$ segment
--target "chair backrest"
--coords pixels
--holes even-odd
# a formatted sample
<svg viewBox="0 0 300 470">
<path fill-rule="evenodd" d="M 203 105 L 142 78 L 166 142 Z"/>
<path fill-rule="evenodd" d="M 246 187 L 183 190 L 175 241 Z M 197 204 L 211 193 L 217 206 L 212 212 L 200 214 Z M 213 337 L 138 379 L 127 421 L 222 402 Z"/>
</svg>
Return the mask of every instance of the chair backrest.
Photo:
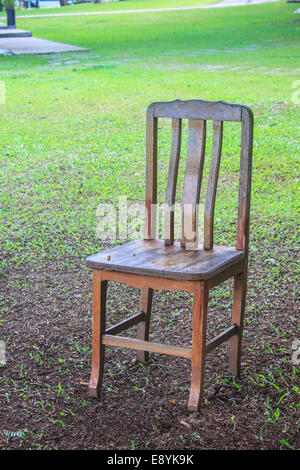
<svg viewBox="0 0 300 470">
<path fill-rule="evenodd" d="M 182 229 L 181 246 L 187 249 L 194 249 L 198 247 L 198 209 L 205 152 L 206 132 L 206 121 L 213 120 L 213 141 L 210 171 L 208 181 L 204 218 L 204 249 L 209 250 L 213 248 L 213 237 L 214 211 L 223 137 L 223 121 L 241 122 L 241 144 L 237 232 L 236 249 L 248 251 L 250 199 L 253 128 L 253 113 L 247 106 L 231 104 L 221 101 L 213 102 L 198 100 L 181 101 L 177 100 L 172 102 L 161 102 L 153 103 L 148 107 L 147 117 L 146 154 L 147 159 L 146 170 L 146 202 L 144 234 L 144 239 L 156 239 L 157 179 L 157 140 L 158 118 L 172 118 L 172 137 L 171 152 L 167 184 L 164 225 L 164 237 L 166 245 L 172 245 L 174 241 L 174 209 L 181 142 L 181 135 L 182 119 L 187 119 L 189 129 L 187 158 L 183 186 L 182 211 Z"/>
</svg>

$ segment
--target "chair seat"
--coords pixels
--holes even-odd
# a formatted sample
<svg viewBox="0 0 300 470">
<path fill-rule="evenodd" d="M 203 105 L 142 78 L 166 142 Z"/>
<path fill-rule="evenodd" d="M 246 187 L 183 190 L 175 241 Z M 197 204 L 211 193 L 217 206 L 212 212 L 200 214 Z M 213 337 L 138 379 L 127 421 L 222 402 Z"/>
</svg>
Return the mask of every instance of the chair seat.
<svg viewBox="0 0 300 470">
<path fill-rule="evenodd" d="M 157 239 L 155 240 L 137 240 L 88 257 L 86 261 L 88 267 L 101 270 L 153 276 L 176 280 L 207 280 L 233 266 L 244 259 L 244 252 L 231 247 L 216 246 L 211 250 L 204 250 L 200 248 L 197 250 L 187 250 L 182 248 L 180 243 L 176 242 L 171 246 L 165 246 L 164 241 Z"/>
</svg>

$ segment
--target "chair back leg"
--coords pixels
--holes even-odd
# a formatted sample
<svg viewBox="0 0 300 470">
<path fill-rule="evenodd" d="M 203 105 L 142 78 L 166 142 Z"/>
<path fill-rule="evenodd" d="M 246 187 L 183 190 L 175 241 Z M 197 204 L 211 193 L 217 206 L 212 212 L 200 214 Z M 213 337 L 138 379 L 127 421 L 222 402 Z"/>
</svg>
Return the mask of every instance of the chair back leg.
<svg viewBox="0 0 300 470">
<path fill-rule="evenodd" d="M 242 335 L 243 331 L 244 317 L 246 296 L 247 282 L 247 277 L 246 272 L 234 276 L 234 291 L 233 296 L 232 319 L 232 325 L 236 324 L 238 326 L 237 333 L 230 338 L 229 349 L 229 371 L 233 376 L 239 377 L 240 373 L 241 353 Z"/>
<path fill-rule="evenodd" d="M 146 316 L 145 319 L 137 324 L 137 339 L 147 341 L 149 341 L 149 337 L 150 321 L 152 305 L 153 289 L 148 287 L 141 288 L 140 307 L 140 312 L 144 312 Z M 149 357 L 149 351 L 141 351 L 137 350 L 136 357 L 137 361 L 142 363 L 148 361 Z"/>
</svg>

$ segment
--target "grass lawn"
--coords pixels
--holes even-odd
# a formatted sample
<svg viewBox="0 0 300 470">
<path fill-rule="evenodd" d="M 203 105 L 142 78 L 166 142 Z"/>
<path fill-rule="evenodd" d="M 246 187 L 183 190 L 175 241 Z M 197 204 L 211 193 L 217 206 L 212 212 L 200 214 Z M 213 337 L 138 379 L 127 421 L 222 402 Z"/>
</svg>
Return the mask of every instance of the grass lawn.
<svg viewBox="0 0 300 470">
<path fill-rule="evenodd" d="M 261 449 L 298 448 L 297 431 L 299 424 L 299 370 L 291 362 L 293 340 L 299 339 L 299 320 L 296 313 L 296 226 L 299 204 L 296 160 L 299 154 L 300 18 L 294 14 L 295 5 L 281 2 L 262 5 L 208 10 L 86 17 L 18 19 L 18 27 L 31 30 L 35 36 L 87 47 L 89 51 L 41 56 L 6 56 L 0 58 L 0 77 L 6 88 L 6 105 L 1 104 L 0 241 L 0 338 L 7 343 L 8 361 L 0 371 L 0 448 L 198 449 L 219 448 Z M 98 204 L 107 201 L 117 204 L 121 195 L 138 202 L 144 199 L 145 161 L 145 111 L 151 101 L 198 98 L 246 104 L 252 108 L 255 118 L 253 169 L 250 277 L 243 351 L 243 373 L 238 381 L 228 375 L 226 346 L 207 361 L 206 400 L 200 414 L 190 415 L 186 410 L 189 382 L 188 360 L 152 355 L 150 364 L 143 367 L 132 362 L 133 352 L 108 351 L 103 400 L 98 402 L 88 398 L 85 383 L 89 379 L 91 319 L 91 277 L 84 264 L 85 257 L 110 244 L 95 238 Z M 239 129 L 233 125 L 226 125 L 216 212 L 216 242 L 233 243 L 235 232 Z M 156 293 L 153 309 L 152 340 L 176 342 L 176 336 L 188 334 L 191 318 L 191 299 L 187 294 Z M 211 292 L 209 325 L 211 334 L 221 331 L 230 322 L 231 286 L 226 284 Z M 138 308 L 138 291 L 115 285 L 109 289 L 108 319 L 114 323 Z M 65 10 L 117 8 L 152 8 L 201 2 L 147 1 L 130 0 L 119 3 L 70 7 Z M 163 122 L 160 131 L 159 169 L 162 175 L 159 197 L 162 203 L 165 193 L 169 137 L 167 122 Z"/>
</svg>

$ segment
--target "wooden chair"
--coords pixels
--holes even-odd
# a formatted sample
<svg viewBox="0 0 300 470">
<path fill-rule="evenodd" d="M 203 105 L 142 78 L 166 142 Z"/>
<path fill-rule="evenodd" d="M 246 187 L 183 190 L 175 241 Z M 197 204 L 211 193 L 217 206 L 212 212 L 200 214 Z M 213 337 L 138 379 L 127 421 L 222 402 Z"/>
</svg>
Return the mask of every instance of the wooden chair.
<svg viewBox="0 0 300 470">
<path fill-rule="evenodd" d="M 247 280 L 248 246 L 253 127 L 253 115 L 249 107 L 221 102 L 210 102 L 198 100 L 161 102 L 151 104 L 147 111 L 145 236 L 143 240 L 134 241 L 87 258 L 87 264 L 94 271 L 93 290 L 92 364 L 89 388 L 89 396 L 99 397 L 103 375 L 105 346 L 112 346 L 136 349 L 138 362 L 147 360 L 149 351 L 191 358 L 191 384 L 188 407 L 192 412 L 199 409 L 203 395 L 205 360 L 206 354 L 225 341 L 230 339 L 229 352 L 229 367 L 231 374 L 238 377 L 240 370 L 241 347 Z M 223 128 L 223 121 L 241 122 L 241 143 L 237 235 L 235 247 L 213 247 L 213 229 L 215 200 L 221 153 Z M 172 289 L 190 292 L 194 295 L 192 348 L 162 344 L 148 341 L 153 289 Z M 157 200 L 157 140 L 158 118 L 172 118 L 172 140 L 168 179 L 167 183 L 164 240 L 156 239 L 155 215 Z M 206 345 L 206 330 L 209 289 L 230 278 L 234 276 L 234 291 L 231 326 Z M 106 329 L 106 294 L 108 281 L 116 281 L 141 289 L 140 313 Z M 181 119 L 188 119 L 189 134 L 187 159 L 184 180 L 182 207 L 182 234 L 181 243 L 174 242 L 174 208 L 181 139 Z M 213 120 L 213 145 L 204 216 L 204 247 L 198 246 L 197 231 L 197 215 L 205 150 L 207 120 Z M 121 337 L 118 333 L 137 324 L 137 339 Z"/>
</svg>

